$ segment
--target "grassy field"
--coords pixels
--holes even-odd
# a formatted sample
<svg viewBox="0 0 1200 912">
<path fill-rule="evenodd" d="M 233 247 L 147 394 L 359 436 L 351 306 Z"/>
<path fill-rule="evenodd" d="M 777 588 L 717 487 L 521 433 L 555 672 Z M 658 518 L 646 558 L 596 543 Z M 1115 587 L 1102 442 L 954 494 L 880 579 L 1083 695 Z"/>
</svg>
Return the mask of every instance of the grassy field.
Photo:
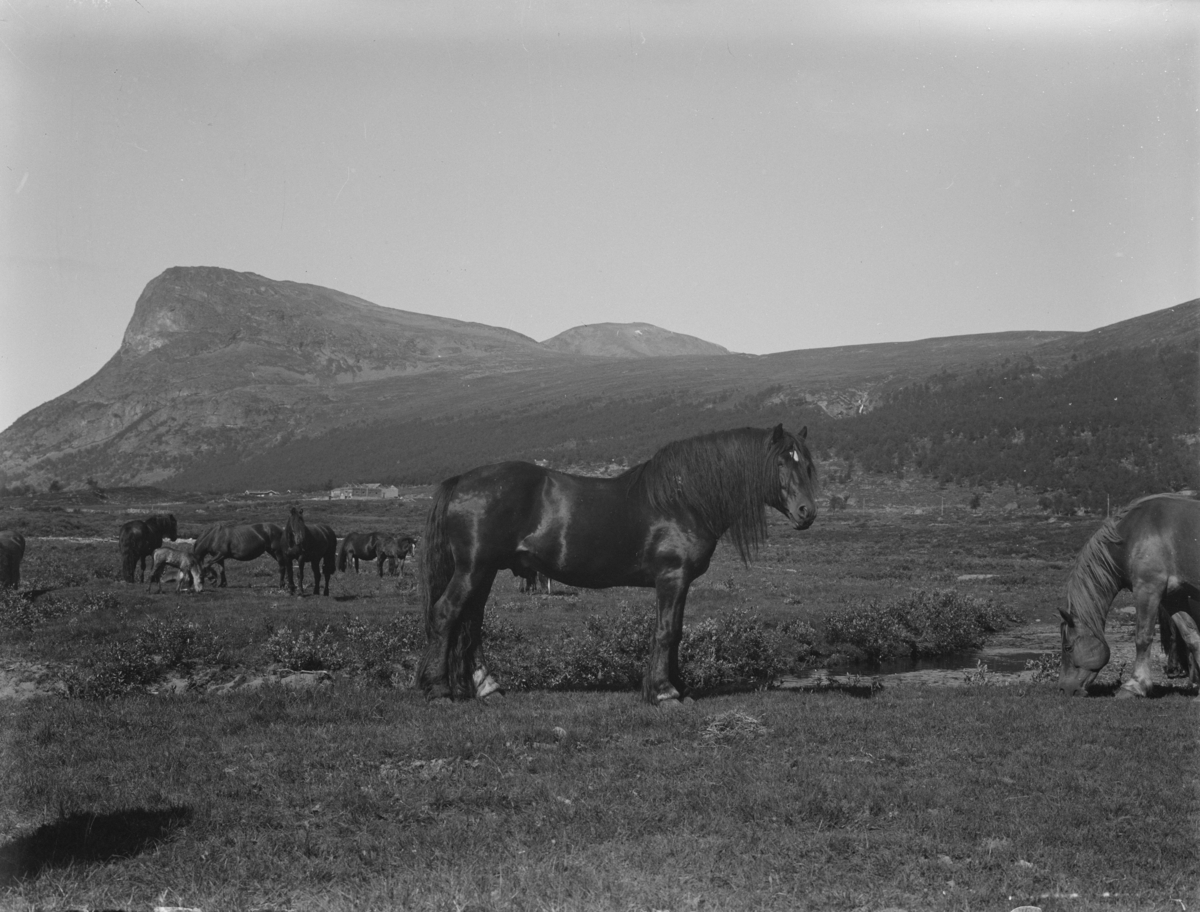
<svg viewBox="0 0 1200 912">
<path fill-rule="evenodd" d="M 429 706 L 404 686 L 409 665 L 353 666 L 254 689 L 220 687 L 279 669 L 281 647 L 320 641 L 326 630 L 365 637 L 392 630 L 419 610 L 413 576 L 337 575 L 329 598 L 281 594 L 270 561 L 228 565 L 229 589 L 159 596 L 117 581 L 116 526 L 157 505 L 34 505 L 0 503 L 0 527 L 19 527 L 30 537 L 22 588 L 44 591 L 29 604 L 43 612 L 0 630 L 0 662 L 58 688 L 91 680 L 116 656 L 175 648 L 179 631 L 189 631 L 188 660 L 172 666 L 191 688 L 152 686 L 110 699 L 53 698 L 0 701 L 3 737 L 0 747 L 0 909 L 191 907 L 205 909 L 1010 909 L 1028 902 L 1046 909 L 1176 909 L 1200 902 L 1200 793 L 1197 789 L 1197 702 L 1172 689 L 1152 700 L 1060 699 L 1049 684 L 750 692 L 704 697 L 668 713 L 643 706 L 634 693 L 512 692 L 495 705 Z M 1019 623 L 1054 620 L 1068 563 L 1097 525 L 1096 519 L 1052 520 L 1034 513 L 916 508 L 826 514 L 805 534 L 776 525 L 755 566 L 746 569 L 724 546 L 688 601 L 688 626 L 743 610 L 771 624 L 822 628 L 848 611 L 917 591 L 948 590 L 995 603 Z M 518 593 L 515 579 L 498 581 L 489 616 L 536 643 L 582 628 L 590 617 L 652 604 L 648 591 Z M 422 490 L 390 504 L 305 503 L 306 516 L 339 530 L 419 531 L 427 500 Z M 282 519 L 286 503 L 170 503 L 185 535 L 216 519 Z"/>
</svg>

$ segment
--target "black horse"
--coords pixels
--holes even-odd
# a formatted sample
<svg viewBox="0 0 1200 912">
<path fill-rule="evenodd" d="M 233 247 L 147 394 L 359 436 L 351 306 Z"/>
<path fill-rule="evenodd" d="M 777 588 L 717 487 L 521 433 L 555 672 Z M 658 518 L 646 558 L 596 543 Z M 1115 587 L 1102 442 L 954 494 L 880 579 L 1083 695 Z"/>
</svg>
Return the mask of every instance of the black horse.
<svg viewBox="0 0 1200 912">
<path fill-rule="evenodd" d="M 358 573 L 360 560 L 376 562 L 379 576 L 383 577 L 383 565 L 387 561 L 390 575 L 398 575 L 398 567 L 402 569 L 405 559 L 414 551 L 415 539 L 410 536 L 400 536 L 379 532 L 365 532 L 361 533 L 347 533 L 337 547 L 337 568 L 339 572 L 346 572 L 348 566 L 352 560 L 354 571 Z"/>
<path fill-rule="evenodd" d="M 289 590 L 295 594 L 296 586 L 293 576 L 292 561 L 296 559 L 299 569 L 299 586 L 302 593 L 304 586 L 304 567 L 306 563 L 311 564 L 314 580 L 314 595 L 321 594 L 321 572 L 324 572 L 324 595 L 329 595 L 329 581 L 335 570 L 337 535 L 330 526 L 322 523 L 306 524 L 301 510 L 293 507 L 283 531 L 281 542 L 281 562 L 286 565 L 286 575 Z"/>
<path fill-rule="evenodd" d="M 266 553 L 279 564 L 279 588 L 284 588 L 285 566 L 282 556 L 281 540 L 283 529 L 278 524 L 270 523 L 239 524 L 235 523 L 216 523 L 204 530 L 193 547 L 193 554 L 206 572 L 209 567 L 219 566 L 219 587 L 226 587 L 225 560 L 230 558 L 240 561 L 254 560 Z M 207 559 L 208 567 L 202 566 Z"/>
<path fill-rule="evenodd" d="M 5 530 L 0 532 L 0 589 L 9 588 L 18 588 L 20 584 L 20 565 L 24 555 L 26 544 L 24 536 L 18 531 Z"/>
<path fill-rule="evenodd" d="M 133 520 L 122 525 L 119 535 L 119 549 L 122 560 L 122 571 L 124 580 L 130 583 L 134 582 L 135 569 L 140 569 L 139 581 L 144 582 L 146 562 L 163 543 L 164 537 L 174 542 L 177 538 L 177 528 L 176 519 L 173 514 L 156 514 L 141 520 Z"/>
<path fill-rule="evenodd" d="M 654 704 L 682 699 L 678 657 L 686 596 L 691 582 L 706 571 L 719 539 L 727 533 L 746 563 L 767 534 L 764 505 L 784 513 L 797 530 L 809 527 L 815 519 L 815 467 L 806 443 L 807 428 L 792 436 L 780 425 L 768 430 L 747 428 L 709 434 L 668 444 L 649 460 L 614 478 L 582 478 L 517 461 L 482 467 L 444 481 L 437 489 L 425 529 L 421 561 L 426 603 L 427 646 L 415 678 L 430 699 L 484 697 L 500 688 L 487 668 L 481 644 L 484 607 L 497 571 L 508 569 L 523 577 L 539 572 L 568 585 L 589 588 L 620 586 L 653 587 L 657 590 L 658 620 L 643 681 L 643 699 Z"/>
</svg>

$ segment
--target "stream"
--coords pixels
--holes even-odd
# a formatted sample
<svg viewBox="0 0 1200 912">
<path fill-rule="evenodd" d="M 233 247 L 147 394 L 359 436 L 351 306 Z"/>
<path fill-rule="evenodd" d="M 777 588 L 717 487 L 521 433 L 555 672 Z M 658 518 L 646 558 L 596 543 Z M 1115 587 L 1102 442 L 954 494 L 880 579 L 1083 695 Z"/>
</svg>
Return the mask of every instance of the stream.
<svg viewBox="0 0 1200 912">
<path fill-rule="evenodd" d="M 967 673 L 977 674 L 981 665 L 986 667 L 987 679 L 997 684 L 1032 680 L 1034 673 L 1025 666 L 1047 652 L 1058 653 L 1061 647 L 1059 621 L 1056 615 L 1053 620 L 1043 620 L 995 634 L 982 649 L 934 659 L 910 659 L 894 660 L 876 665 L 848 664 L 815 669 L 802 675 L 783 677 L 780 682 L 781 689 L 809 689 L 851 679 L 881 680 L 884 685 L 919 684 L 961 686 L 967 683 Z M 1131 629 L 1110 627 L 1110 645 L 1113 650 L 1112 662 L 1132 662 L 1134 651 Z"/>
</svg>

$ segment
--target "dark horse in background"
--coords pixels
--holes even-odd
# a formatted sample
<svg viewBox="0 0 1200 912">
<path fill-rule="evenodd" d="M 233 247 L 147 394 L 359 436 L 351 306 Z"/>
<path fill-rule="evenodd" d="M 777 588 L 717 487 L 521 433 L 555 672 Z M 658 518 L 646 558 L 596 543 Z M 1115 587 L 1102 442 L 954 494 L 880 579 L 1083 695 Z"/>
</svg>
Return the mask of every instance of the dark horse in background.
<svg viewBox="0 0 1200 912">
<path fill-rule="evenodd" d="M 382 573 L 382 560 L 386 559 L 389 566 L 389 574 L 394 576 L 402 573 L 404 564 L 407 558 L 414 553 L 417 539 L 410 535 L 385 535 L 380 546 L 381 556 L 380 568 Z"/>
<path fill-rule="evenodd" d="M 477 468 L 444 481 L 437 489 L 425 529 L 421 560 L 426 616 L 427 646 L 415 678 L 430 699 L 484 697 L 500 688 L 487 667 L 482 648 L 483 609 L 498 570 L 509 570 L 524 578 L 537 572 L 570 586 L 592 588 L 631 586 L 657 589 L 658 617 L 643 682 L 643 699 L 654 704 L 683 698 L 678 658 L 686 597 L 691 582 L 707 570 L 719 539 L 727 533 L 746 563 L 767 534 L 764 505 L 780 511 L 798 529 L 808 528 L 815 519 L 815 470 L 804 429 L 794 436 L 779 425 L 772 429 L 742 428 L 669 443 L 647 461 L 614 478 L 578 477 L 518 461 Z"/>
<path fill-rule="evenodd" d="M 121 555 L 123 579 L 130 583 L 134 582 L 134 570 L 140 567 L 139 581 L 144 581 L 146 561 L 163 543 L 164 538 L 174 541 L 178 538 L 176 519 L 173 514 L 156 514 L 141 520 L 133 520 L 122 525 L 119 536 L 119 550 Z"/>
<path fill-rule="evenodd" d="M 314 580 L 314 595 L 321 594 L 321 570 L 324 572 L 324 595 L 329 595 L 329 580 L 335 570 L 337 535 L 330 526 L 322 523 L 305 524 L 302 510 L 293 507 L 283 530 L 281 552 L 281 560 L 285 564 L 288 587 L 292 593 L 296 591 L 291 562 L 297 560 L 299 571 L 299 585 L 302 593 L 304 585 L 304 567 L 306 563 L 311 563 Z"/>
<path fill-rule="evenodd" d="M 20 583 L 20 565 L 24 555 L 26 543 L 24 537 L 20 532 L 5 530 L 0 532 L 0 589 L 13 588 L 18 588 Z"/>
<path fill-rule="evenodd" d="M 355 572 L 359 572 L 359 561 L 373 561 L 377 564 L 378 576 L 383 577 L 383 566 L 385 561 L 389 561 L 389 572 L 395 575 L 397 562 L 401 564 L 412 552 L 415 540 L 408 536 L 397 536 L 380 532 L 364 532 L 362 533 L 347 533 L 338 545 L 336 562 L 338 571 L 346 572 L 348 562 L 352 560 Z"/>
<path fill-rule="evenodd" d="M 224 561 L 231 558 L 240 561 L 254 560 L 266 553 L 279 564 L 279 588 L 284 587 L 285 571 L 281 545 L 283 530 L 280 525 L 272 523 L 239 524 L 233 523 L 217 523 L 207 527 L 197 540 L 192 550 L 193 556 L 202 567 L 207 559 L 209 567 L 219 566 L 219 587 L 227 586 Z"/>
<path fill-rule="evenodd" d="M 1081 693 L 1109 661 L 1110 651 L 1103 632 L 1107 614 L 1115 595 L 1124 588 L 1132 591 L 1136 606 L 1136 655 L 1132 676 L 1123 685 L 1117 696 L 1145 696 L 1152 688 L 1148 657 L 1157 620 L 1168 663 L 1186 668 L 1191 685 L 1200 684 L 1200 501 L 1181 495 L 1154 495 L 1133 501 L 1101 526 L 1079 553 L 1067 581 L 1067 601 L 1061 612 L 1062 654 L 1059 684 L 1065 694 Z"/>
</svg>

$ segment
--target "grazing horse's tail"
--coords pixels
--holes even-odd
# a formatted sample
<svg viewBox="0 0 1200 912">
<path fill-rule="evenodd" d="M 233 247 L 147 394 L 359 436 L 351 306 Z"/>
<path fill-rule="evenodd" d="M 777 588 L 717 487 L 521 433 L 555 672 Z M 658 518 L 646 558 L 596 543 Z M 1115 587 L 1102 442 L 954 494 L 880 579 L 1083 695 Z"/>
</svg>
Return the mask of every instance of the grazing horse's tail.
<svg viewBox="0 0 1200 912">
<path fill-rule="evenodd" d="M 426 522 L 422 539 L 424 544 L 420 556 L 420 582 L 425 608 L 425 623 L 427 642 L 432 642 L 437 636 L 435 625 L 435 606 L 445 591 L 454 573 L 453 556 L 446 536 L 445 523 L 450 503 L 460 476 L 456 476 L 443 482 L 435 493 L 432 506 Z M 426 668 L 430 656 L 428 648 L 420 661 L 414 682 L 428 691 Z"/>
</svg>

